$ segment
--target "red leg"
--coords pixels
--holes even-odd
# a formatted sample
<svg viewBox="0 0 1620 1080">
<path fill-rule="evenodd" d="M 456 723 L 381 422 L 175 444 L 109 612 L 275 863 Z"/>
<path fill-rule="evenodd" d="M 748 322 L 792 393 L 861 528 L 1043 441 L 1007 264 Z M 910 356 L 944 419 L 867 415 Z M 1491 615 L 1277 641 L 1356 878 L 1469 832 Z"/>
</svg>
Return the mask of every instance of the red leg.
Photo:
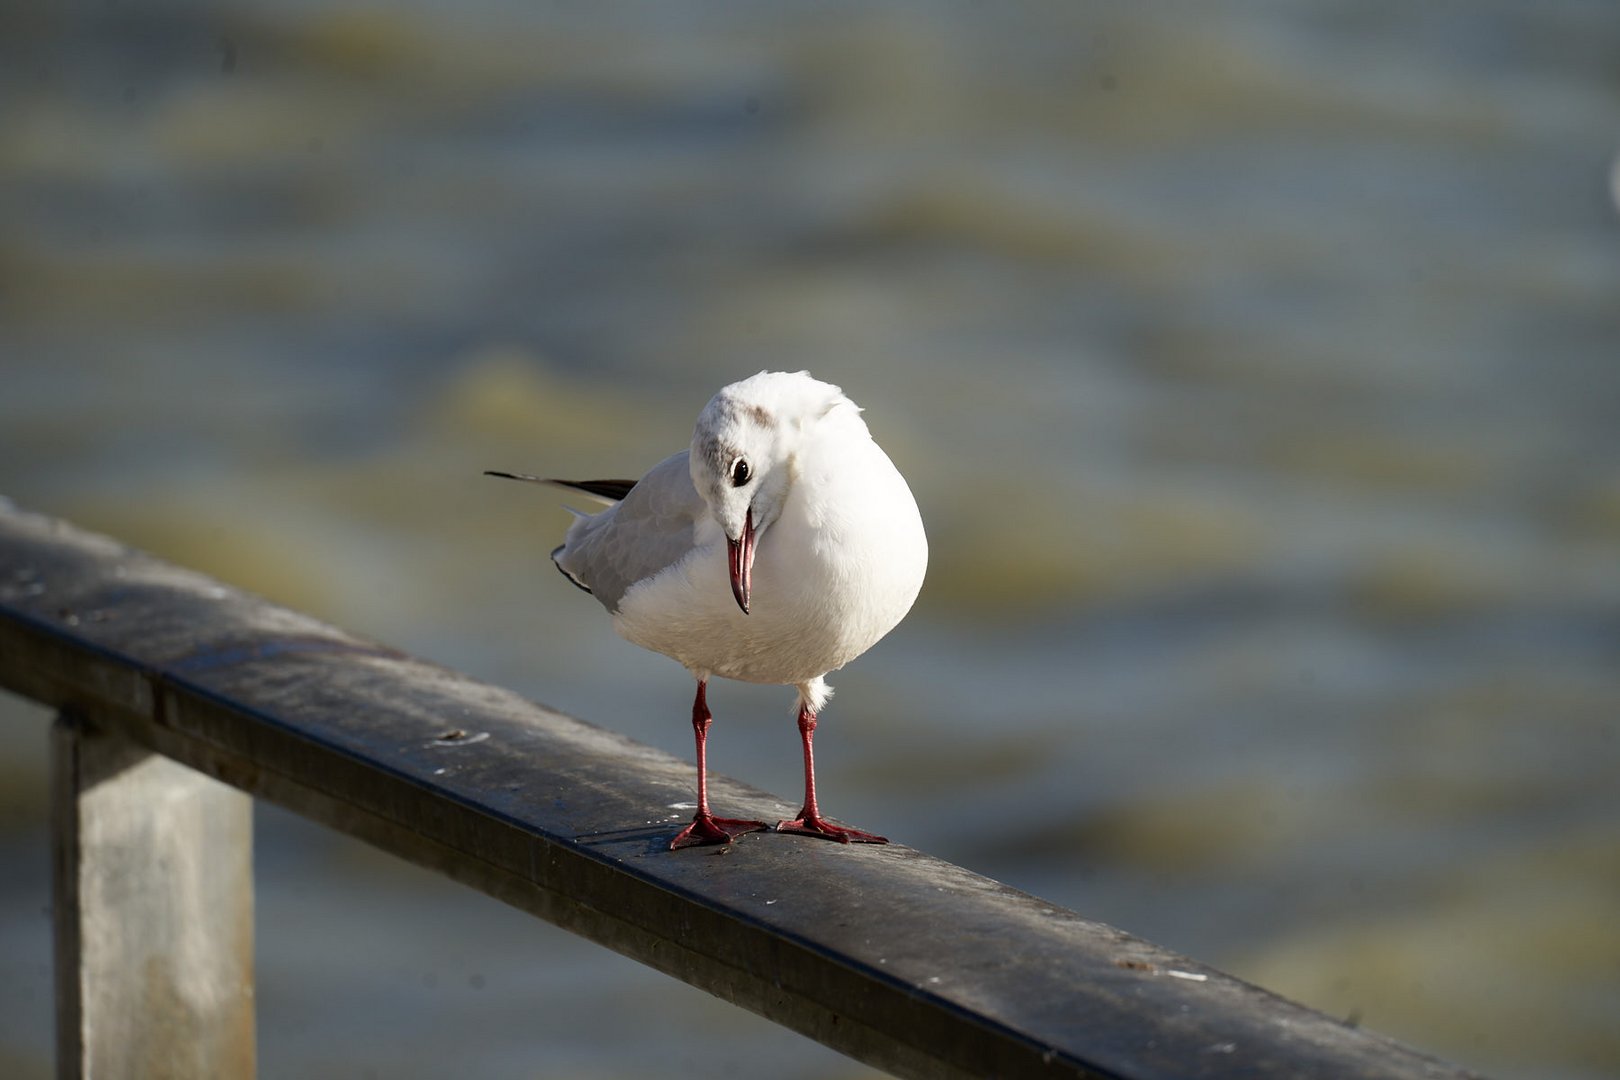
<svg viewBox="0 0 1620 1080">
<path fill-rule="evenodd" d="M 706 736 L 713 719 L 706 703 L 706 681 L 699 680 L 694 702 L 692 719 L 696 744 L 698 807 L 692 822 L 671 841 L 670 850 L 693 846 L 729 843 L 734 836 L 755 831 L 764 831 L 770 828 L 765 822 L 741 819 L 718 818 L 711 813 L 708 801 L 706 771 Z"/>
<path fill-rule="evenodd" d="M 817 836 L 845 843 L 856 842 L 883 844 L 888 842 L 884 837 L 832 823 L 819 814 L 816 795 L 812 741 L 817 719 L 806 703 L 801 702 L 798 719 L 798 726 L 802 740 L 805 776 L 805 804 L 796 820 L 778 822 L 777 831 Z"/>
</svg>

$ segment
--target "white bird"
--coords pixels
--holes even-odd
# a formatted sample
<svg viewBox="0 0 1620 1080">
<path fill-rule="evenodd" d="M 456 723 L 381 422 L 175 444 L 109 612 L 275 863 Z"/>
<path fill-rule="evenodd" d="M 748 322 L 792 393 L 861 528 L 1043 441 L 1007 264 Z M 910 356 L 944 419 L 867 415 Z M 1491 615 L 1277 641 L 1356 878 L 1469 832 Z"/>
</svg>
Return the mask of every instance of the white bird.
<svg viewBox="0 0 1620 1080">
<path fill-rule="evenodd" d="M 797 819 L 777 823 L 776 830 L 851 842 L 886 843 L 881 836 L 833 823 L 820 814 L 816 793 L 812 739 L 819 711 L 831 693 L 824 677 L 865 652 L 904 618 L 919 592 L 927 565 L 927 542 L 918 509 L 906 482 L 870 434 L 859 409 L 839 388 L 802 373 L 763 372 L 720 389 L 698 417 L 690 447 L 657 464 L 639 481 L 561 481 L 496 471 L 490 475 L 554 484 L 593 495 L 610 506 L 596 515 L 578 514 L 552 558 L 565 575 L 605 605 L 621 637 L 683 663 L 698 681 L 692 716 L 696 745 L 698 811 L 669 846 L 728 843 L 734 835 L 770 828 L 765 822 L 713 816 L 707 796 L 706 738 L 712 719 L 705 697 L 710 676 L 796 687 L 805 779 L 804 805 Z"/>
</svg>

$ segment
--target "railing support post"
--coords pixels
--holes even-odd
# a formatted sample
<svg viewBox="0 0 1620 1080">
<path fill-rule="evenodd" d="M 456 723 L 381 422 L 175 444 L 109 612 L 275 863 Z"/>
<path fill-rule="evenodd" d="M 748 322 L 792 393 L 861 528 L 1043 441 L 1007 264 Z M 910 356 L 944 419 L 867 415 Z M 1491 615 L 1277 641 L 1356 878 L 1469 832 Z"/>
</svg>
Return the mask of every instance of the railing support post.
<svg viewBox="0 0 1620 1080">
<path fill-rule="evenodd" d="M 251 797 L 64 711 L 53 729 L 53 858 L 58 1076 L 65 1078 L 129 1077 L 185 1079 L 252 1077 L 255 1063 L 252 961 Z"/>
</svg>

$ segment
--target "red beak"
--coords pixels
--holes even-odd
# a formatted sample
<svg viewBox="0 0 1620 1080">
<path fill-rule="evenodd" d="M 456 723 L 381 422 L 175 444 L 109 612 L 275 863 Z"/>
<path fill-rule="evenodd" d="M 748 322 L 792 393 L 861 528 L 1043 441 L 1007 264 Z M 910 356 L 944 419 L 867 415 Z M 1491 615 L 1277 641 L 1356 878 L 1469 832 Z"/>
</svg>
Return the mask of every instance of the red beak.
<svg viewBox="0 0 1620 1080">
<path fill-rule="evenodd" d="M 755 543 L 756 535 L 751 508 L 747 511 L 741 537 L 736 540 L 728 540 L 730 577 L 733 594 L 742 612 L 748 615 L 751 587 L 751 570 L 755 555 Z"/>
</svg>

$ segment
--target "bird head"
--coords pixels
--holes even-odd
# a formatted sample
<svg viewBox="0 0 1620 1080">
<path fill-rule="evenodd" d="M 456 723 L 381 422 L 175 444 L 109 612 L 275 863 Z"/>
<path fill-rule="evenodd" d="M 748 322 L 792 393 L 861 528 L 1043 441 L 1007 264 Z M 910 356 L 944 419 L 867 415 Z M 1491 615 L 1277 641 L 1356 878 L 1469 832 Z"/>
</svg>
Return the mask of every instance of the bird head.
<svg viewBox="0 0 1620 1080">
<path fill-rule="evenodd" d="M 719 390 L 700 415 L 693 436 L 690 465 L 693 483 L 727 538 L 731 588 L 739 608 L 749 613 L 755 552 L 766 530 L 780 517 L 797 477 L 797 454 L 811 427 L 840 403 L 854 407 L 836 386 L 814 380 L 808 373 L 763 372 Z"/>
</svg>

